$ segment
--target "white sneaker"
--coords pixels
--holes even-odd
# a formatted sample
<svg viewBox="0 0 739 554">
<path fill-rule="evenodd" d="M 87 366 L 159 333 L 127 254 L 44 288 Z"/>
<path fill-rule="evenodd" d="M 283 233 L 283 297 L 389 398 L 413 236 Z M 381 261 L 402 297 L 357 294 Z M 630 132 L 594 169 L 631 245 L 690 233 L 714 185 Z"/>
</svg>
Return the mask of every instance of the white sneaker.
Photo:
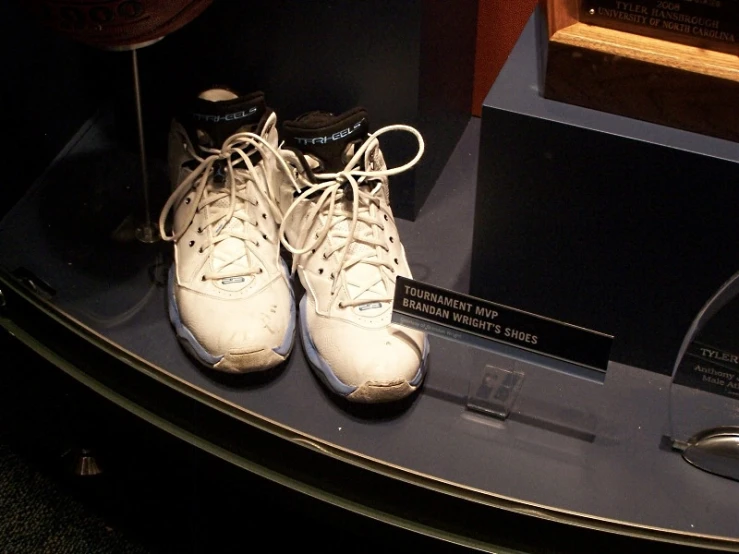
<svg viewBox="0 0 739 554">
<path fill-rule="evenodd" d="M 300 330 L 306 356 L 319 377 L 334 392 L 354 402 L 386 402 L 406 397 L 419 387 L 424 377 L 429 346 L 425 333 L 391 324 L 392 303 L 397 275 L 412 277 L 389 204 L 388 176 L 404 171 L 417 163 L 423 152 L 423 139 L 416 129 L 402 125 L 388 126 L 368 136 L 367 112 L 359 108 L 337 116 L 319 112 L 312 112 L 285 124 L 282 131 L 283 157 L 295 170 L 283 184 L 281 203 L 284 212 L 280 235 L 282 243 L 293 255 L 293 271 L 297 270 L 306 292 L 300 303 Z M 399 168 L 387 169 L 377 138 L 383 133 L 400 130 L 412 133 L 418 139 L 419 151 L 412 161 Z"/>
<path fill-rule="evenodd" d="M 169 139 L 169 163 L 172 182 L 176 187 L 161 212 L 159 223 L 162 238 L 174 242 L 174 262 L 169 275 L 169 316 L 179 339 L 186 350 L 204 365 L 225 372 L 242 373 L 269 369 L 283 362 L 291 352 L 294 343 L 295 303 L 287 266 L 281 258 L 278 231 L 280 216 L 275 194 L 278 181 L 276 116 L 266 105 L 262 92 L 240 97 L 227 89 L 212 89 L 203 93 L 195 100 L 191 112 L 172 124 Z M 173 212 L 172 232 L 168 235 L 165 226 L 169 212 Z"/>
</svg>

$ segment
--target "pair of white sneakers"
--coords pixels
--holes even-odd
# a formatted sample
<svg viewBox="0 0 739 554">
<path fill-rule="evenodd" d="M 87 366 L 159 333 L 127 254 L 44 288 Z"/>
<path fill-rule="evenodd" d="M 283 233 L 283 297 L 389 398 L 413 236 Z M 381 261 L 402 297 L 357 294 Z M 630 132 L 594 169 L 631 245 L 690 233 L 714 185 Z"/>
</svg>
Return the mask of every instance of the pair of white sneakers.
<svg viewBox="0 0 739 554">
<path fill-rule="evenodd" d="M 181 344 L 195 358 L 207 367 L 226 372 L 243 373 L 267 370 L 284 362 L 292 351 L 298 327 L 306 357 L 319 377 L 331 391 L 354 402 L 386 402 L 406 397 L 419 387 L 425 374 L 429 346 L 426 334 L 390 323 L 396 276 L 412 277 L 389 204 L 388 177 L 414 166 L 423 154 L 423 139 L 416 129 L 403 125 L 388 126 L 370 135 L 365 109 L 357 108 L 339 115 L 315 111 L 283 124 L 278 137 L 276 114 L 266 105 L 263 93 L 240 96 L 224 87 L 205 91 L 194 101 L 191 111 L 172 123 L 169 140 L 169 168 L 174 190 L 161 212 L 159 226 L 163 238 L 174 242 L 174 261 L 168 280 L 169 316 Z M 387 169 L 377 137 L 389 131 L 408 131 L 417 138 L 419 147 L 415 158 L 401 167 Z M 291 276 L 296 271 L 305 291 L 297 311 Z M 292 272 L 281 257 L 281 244 L 292 256 Z"/>
</svg>

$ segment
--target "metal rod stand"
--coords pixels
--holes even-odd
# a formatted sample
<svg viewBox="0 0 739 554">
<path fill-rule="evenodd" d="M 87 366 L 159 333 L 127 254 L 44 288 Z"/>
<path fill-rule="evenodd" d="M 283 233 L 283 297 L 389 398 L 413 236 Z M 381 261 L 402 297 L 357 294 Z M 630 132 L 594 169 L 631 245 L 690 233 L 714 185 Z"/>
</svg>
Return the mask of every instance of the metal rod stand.
<svg viewBox="0 0 739 554">
<path fill-rule="evenodd" d="M 137 226 L 135 233 L 136 238 L 141 242 L 148 243 L 153 243 L 159 241 L 159 233 L 155 228 L 151 220 L 151 213 L 149 195 L 149 188 L 148 167 L 146 155 L 141 98 L 137 53 L 137 49 L 133 47 L 132 51 L 133 73 L 134 86 L 138 132 L 140 161 L 141 167 L 144 204 L 144 222 Z"/>
</svg>

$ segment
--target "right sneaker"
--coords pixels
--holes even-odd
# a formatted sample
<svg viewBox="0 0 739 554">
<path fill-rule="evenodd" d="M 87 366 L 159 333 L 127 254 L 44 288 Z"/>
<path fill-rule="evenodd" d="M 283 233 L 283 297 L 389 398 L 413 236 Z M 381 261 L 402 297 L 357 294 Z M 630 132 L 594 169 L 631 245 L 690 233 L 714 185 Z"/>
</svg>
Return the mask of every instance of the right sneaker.
<svg viewBox="0 0 739 554">
<path fill-rule="evenodd" d="M 391 323 L 392 303 L 397 276 L 412 277 L 389 203 L 389 176 L 408 169 L 421 158 L 424 143 L 419 132 L 402 124 L 386 127 L 369 135 L 366 110 L 357 108 L 341 114 L 310 112 L 293 121 L 285 122 L 281 131 L 283 158 L 292 169 L 285 181 L 280 199 L 283 216 L 280 239 L 293 256 L 293 270 L 297 272 L 306 292 L 300 302 L 299 324 L 303 348 L 312 368 L 330 390 L 351 402 L 374 403 L 393 401 L 406 397 L 418 389 L 424 377 L 429 346 L 425 333 Z M 410 132 L 418 141 L 419 149 L 415 159 L 401 167 L 388 169 L 379 145 L 378 136 L 391 131 Z"/>
<path fill-rule="evenodd" d="M 289 272 L 281 257 L 278 230 L 281 215 L 276 200 L 278 145 L 275 113 L 267 107 L 262 92 L 241 96 L 226 88 L 215 88 L 201 93 L 182 117 L 172 123 L 169 138 L 169 168 L 174 190 L 162 210 L 159 222 L 161 238 L 174 242 L 174 263 L 169 272 L 168 307 L 170 320 L 183 347 L 202 364 L 213 369 L 231 373 L 244 373 L 270 369 L 286 360 L 294 345 L 296 310 Z M 171 233 L 167 222 L 171 212 Z"/>
</svg>

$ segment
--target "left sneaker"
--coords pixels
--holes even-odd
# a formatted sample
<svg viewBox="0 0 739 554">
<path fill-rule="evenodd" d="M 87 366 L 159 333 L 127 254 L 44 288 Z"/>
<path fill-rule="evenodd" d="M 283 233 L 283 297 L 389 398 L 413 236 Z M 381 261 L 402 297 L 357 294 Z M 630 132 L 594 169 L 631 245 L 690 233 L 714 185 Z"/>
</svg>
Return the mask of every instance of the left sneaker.
<svg viewBox="0 0 739 554">
<path fill-rule="evenodd" d="M 296 311 L 289 272 L 280 255 L 278 228 L 281 215 L 277 203 L 277 192 L 284 165 L 277 149 L 276 115 L 265 103 L 264 95 L 259 92 L 242 96 L 224 87 L 202 92 L 182 118 L 172 122 L 169 140 L 169 165 L 174 191 L 163 208 L 159 221 L 162 238 L 174 242 L 175 261 L 170 271 L 168 304 L 170 320 L 184 349 L 202 364 L 216 370 L 232 373 L 256 372 L 273 368 L 287 359 L 293 347 Z M 171 235 L 166 227 L 171 213 Z"/>
<path fill-rule="evenodd" d="M 397 276 L 412 277 L 389 203 L 388 177 L 412 167 L 423 154 L 423 138 L 413 127 L 395 124 L 369 135 L 366 110 L 358 108 L 338 115 L 314 111 L 284 124 L 281 135 L 284 140 L 282 155 L 294 173 L 283 182 L 280 199 L 283 221 L 280 231 L 282 243 L 293 255 L 293 271 L 297 270 L 306 293 L 300 302 L 299 321 L 304 350 L 313 369 L 329 389 L 350 401 L 372 403 L 398 400 L 411 394 L 420 386 L 424 377 L 429 346 L 425 333 L 391 324 L 392 304 Z M 377 138 L 390 130 L 411 132 L 418 139 L 419 151 L 412 161 L 399 168 L 387 169 Z"/>
</svg>

